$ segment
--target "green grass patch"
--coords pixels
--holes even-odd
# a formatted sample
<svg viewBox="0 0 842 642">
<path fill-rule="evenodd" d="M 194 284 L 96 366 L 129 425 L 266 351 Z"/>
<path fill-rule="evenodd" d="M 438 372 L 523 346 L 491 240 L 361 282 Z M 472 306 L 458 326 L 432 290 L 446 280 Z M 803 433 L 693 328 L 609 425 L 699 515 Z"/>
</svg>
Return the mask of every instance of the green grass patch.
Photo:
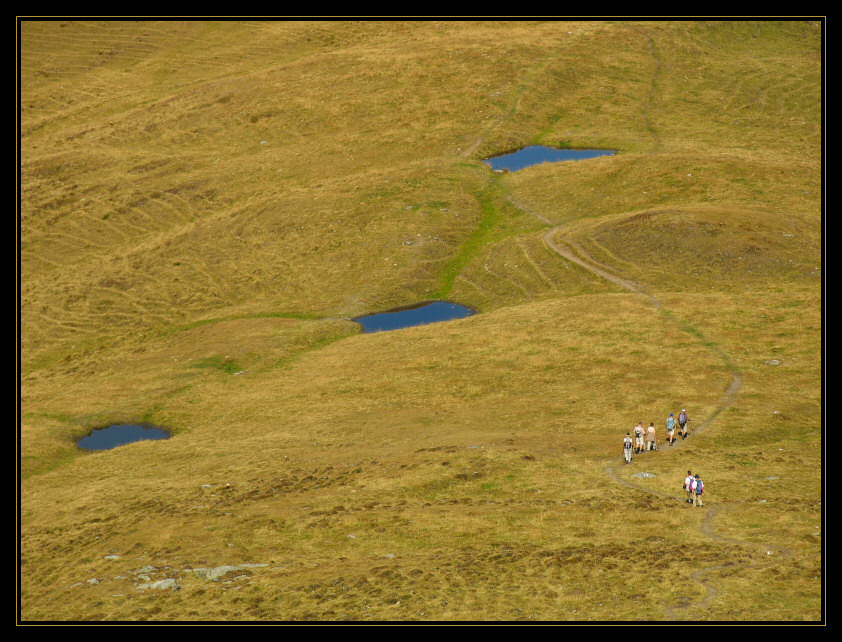
<svg viewBox="0 0 842 642">
<path fill-rule="evenodd" d="M 191 363 L 190 367 L 204 369 L 216 369 L 231 374 L 242 371 L 242 368 L 237 361 L 229 357 L 224 357 L 220 355 L 214 355 L 214 356 L 197 360 Z"/>
</svg>

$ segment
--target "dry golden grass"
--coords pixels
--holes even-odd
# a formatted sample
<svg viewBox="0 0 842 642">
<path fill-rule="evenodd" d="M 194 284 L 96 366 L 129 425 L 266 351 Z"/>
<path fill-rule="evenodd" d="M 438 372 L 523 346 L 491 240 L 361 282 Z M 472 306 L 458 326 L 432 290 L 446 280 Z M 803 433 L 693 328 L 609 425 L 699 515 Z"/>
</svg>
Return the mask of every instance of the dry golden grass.
<svg viewBox="0 0 842 642">
<path fill-rule="evenodd" d="M 21 22 L 20 409 L 20 621 L 147 620 L 820 621 L 823 617 L 821 466 L 821 25 L 808 22 Z M 458 322 L 363 335 L 348 317 L 435 297 L 477 306 L 481 313 Z M 529 143 L 619 149 L 617 156 L 493 175 L 479 159 Z M 95 426 L 143 420 L 171 428 L 173 438 L 86 454 L 73 441 Z M 663 447 L 622 466 L 621 438 L 638 421 L 654 421 Z M 672 449 L 663 445 L 665 415 L 687 407 L 698 431 Z M 682 505 L 681 483 L 687 468 L 701 472 L 709 491 L 705 509 Z M 239 565 L 215 582 L 191 570 Z M 177 580 L 180 590 L 137 588 L 165 577 Z M 638 294 L 590 269 L 634 281 Z M 573 252 L 584 265 L 556 253 L 550 242 Z"/>
</svg>

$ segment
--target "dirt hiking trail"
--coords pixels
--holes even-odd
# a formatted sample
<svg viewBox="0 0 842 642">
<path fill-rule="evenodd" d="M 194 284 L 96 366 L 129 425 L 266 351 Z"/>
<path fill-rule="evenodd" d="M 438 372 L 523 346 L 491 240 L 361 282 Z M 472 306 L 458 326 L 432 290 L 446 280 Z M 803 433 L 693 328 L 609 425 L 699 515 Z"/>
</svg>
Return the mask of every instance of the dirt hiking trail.
<svg viewBox="0 0 842 642">
<path fill-rule="evenodd" d="M 639 284 L 615 274 L 606 266 L 597 262 L 572 241 L 562 237 L 565 225 L 552 228 L 543 235 L 543 240 L 548 247 L 560 256 L 619 286 L 648 298 L 660 315 L 670 320 L 684 331 L 696 335 L 687 324 L 664 309 L 656 297 Z M 665 606 L 664 613 L 667 621 L 690 620 L 703 615 L 710 604 L 720 593 L 715 579 L 710 576 L 718 571 L 734 567 L 732 563 L 698 569 L 690 575 L 690 579 L 701 584 L 706 591 L 699 601 L 678 598 L 675 605 Z M 708 346 L 725 364 L 731 375 L 731 381 L 714 410 L 693 428 L 694 435 L 701 432 L 719 415 L 731 406 L 742 385 L 742 377 L 725 352 L 715 346 Z M 712 523 L 716 517 L 734 508 L 742 502 L 727 504 L 704 505 L 705 517 L 699 528 L 700 534 L 717 543 L 752 548 L 769 555 L 773 554 L 773 548 L 720 536 L 716 532 Z M 611 480 L 627 487 L 684 505 L 685 499 L 638 485 L 619 477 L 616 472 L 616 462 L 605 466 L 604 471 Z M 741 568 L 761 569 L 775 564 L 774 559 L 767 562 L 750 564 Z M 790 556 L 792 551 L 777 546 L 774 553 Z M 674 445 L 680 448 L 684 440 L 679 439 Z M 547 218 L 539 216 L 540 221 L 548 222 Z M 518 207 L 513 199 L 509 199 L 512 204 Z"/>
</svg>

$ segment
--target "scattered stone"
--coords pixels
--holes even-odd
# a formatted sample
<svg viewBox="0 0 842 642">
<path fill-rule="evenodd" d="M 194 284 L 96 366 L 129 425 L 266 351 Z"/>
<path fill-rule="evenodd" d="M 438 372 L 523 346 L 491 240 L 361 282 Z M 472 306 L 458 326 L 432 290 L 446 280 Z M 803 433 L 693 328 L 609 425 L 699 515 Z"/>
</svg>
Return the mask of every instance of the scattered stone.
<svg viewBox="0 0 842 642">
<path fill-rule="evenodd" d="M 385 554 L 380 556 L 383 558 L 391 559 L 395 557 L 395 555 L 393 554 Z"/>
<path fill-rule="evenodd" d="M 144 582 L 147 582 L 151 580 L 151 576 L 144 574 L 140 574 L 139 576 L 138 574 L 136 579 L 140 580 Z"/>
<path fill-rule="evenodd" d="M 767 500 L 763 499 L 758 502 L 759 504 L 763 504 L 767 503 Z"/>
<path fill-rule="evenodd" d="M 769 476 L 764 479 L 768 480 L 777 480 L 780 478 L 777 476 Z"/>
<path fill-rule="evenodd" d="M 103 557 L 105 558 L 103 559 L 110 560 L 118 560 L 122 558 L 118 555 L 107 555 Z"/>
<path fill-rule="evenodd" d="M 87 583 L 91 585 L 94 585 L 99 584 L 99 580 L 95 578 L 94 578 L 87 580 Z"/>
<path fill-rule="evenodd" d="M 170 578 L 148 583 L 141 584 L 136 587 L 136 590 L 159 589 L 159 590 L 168 589 L 175 591 L 180 590 L 180 584 L 174 579 Z"/>
<path fill-rule="evenodd" d="M 197 568 L 192 570 L 193 574 L 199 577 L 203 577 L 208 581 L 218 581 L 229 572 L 242 570 L 242 567 L 238 566 L 223 565 L 215 568 Z"/>
<path fill-rule="evenodd" d="M 768 365 L 773 366 L 779 365 L 781 362 L 780 360 L 776 359 L 772 359 L 768 361 L 766 361 L 767 366 Z"/>
<path fill-rule="evenodd" d="M 656 477 L 656 475 L 651 473 L 645 472 L 639 472 L 634 474 L 633 473 L 632 477 L 648 479 L 646 478 L 652 478 Z"/>
<path fill-rule="evenodd" d="M 346 536 L 346 539 L 356 539 L 356 536 L 352 534 L 350 534 Z"/>
<path fill-rule="evenodd" d="M 144 574 L 157 571 L 158 570 L 155 566 L 147 565 L 143 567 L 136 573 L 142 573 Z"/>
</svg>

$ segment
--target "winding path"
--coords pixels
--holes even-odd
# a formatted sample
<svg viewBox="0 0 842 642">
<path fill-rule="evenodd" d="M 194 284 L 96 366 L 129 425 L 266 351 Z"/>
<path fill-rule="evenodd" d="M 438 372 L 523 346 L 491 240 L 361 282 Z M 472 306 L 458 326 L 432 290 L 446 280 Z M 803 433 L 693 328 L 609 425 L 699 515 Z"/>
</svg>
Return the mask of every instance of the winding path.
<svg viewBox="0 0 842 642">
<path fill-rule="evenodd" d="M 582 248 L 567 240 L 560 237 L 564 226 L 557 226 L 544 233 L 543 238 L 546 245 L 560 256 L 619 286 L 648 298 L 661 315 L 669 319 L 685 332 L 691 332 L 691 328 L 665 310 L 655 296 L 648 292 L 640 284 L 615 274 L 607 267 L 590 258 Z M 664 615 L 668 621 L 686 620 L 694 614 L 704 613 L 708 606 L 720 593 L 716 583 L 709 575 L 727 568 L 733 568 L 733 564 L 722 564 L 699 569 L 690 574 L 690 579 L 705 586 L 705 594 L 702 599 L 689 605 L 669 605 L 664 608 Z M 715 409 L 694 428 L 694 433 L 701 432 L 721 413 L 730 407 L 742 385 L 742 377 L 726 353 L 716 346 L 708 346 L 726 364 L 732 377 L 731 381 Z M 704 519 L 699 528 L 700 534 L 720 544 L 729 544 L 772 552 L 767 547 L 722 536 L 715 532 L 712 521 L 721 513 L 742 503 L 737 501 L 731 505 L 706 505 Z M 613 482 L 662 498 L 682 503 L 685 499 L 635 484 L 618 476 L 613 463 L 605 466 L 604 471 Z M 761 569 L 775 564 L 774 559 L 767 562 L 750 564 L 753 569 Z M 793 553 L 785 548 L 777 547 L 774 552 L 789 556 Z M 538 216 L 541 221 L 549 222 L 544 216 Z M 676 445 L 680 448 L 683 441 L 679 440 Z M 518 207 L 513 199 L 509 199 L 514 206 Z"/>
<path fill-rule="evenodd" d="M 643 285 L 614 273 L 610 267 L 598 262 L 572 240 L 562 237 L 565 225 L 558 225 L 543 214 L 524 204 L 518 203 L 512 195 L 507 193 L 506 198 L 512 206 L 552 227 L 542 237 L 547 247 L 564 259 L 576 264 L 606 280 L 634 293 L 647 297 L 658 313 L 698 340 L 698 332 L 688 324 L 665 309 L 654 295 L 647 291 Z M 664 616 L 671 621 L 691 619 L 693 613 L 703 613 L 708 606 L 720 593 L 714 580 L 707 577 L 712 573 L 727 568 L 733 568 L 733 564 L 722 564 L 699 569 L 690 574 L 690 579 L 705 586 L 705 596 L 690 605 L 664 606 Z M 700 422 L 694 425 L 693 434 L 701 432 L 732 405 L 742 385 L 742 376 L 725 351 L 715 345 L 708 344 L 708 348 L 725 364 L 731 375 L 731 380 L 714 410 Z M 642 113 L 645 128 L 651 136 L 655 151 L 660 150 L 662 143 L 659 133 L 649 118 L 657 84 L 662 72 L 662 61 L 656 50 L 652 39 L 645 29 L 636 26 L 632 28 L 646 39 L 648 50 L 655 62 L 650 88 Z M 715 532 L 712 522 L 717 516 L 742 503 L 738 501 L 728 505 L 717 504 L 705 506 L 705 516 L 698 530 L 702 535 L 717 543 L 764 550 L 768 547 L 724 537 Z M 613 462 L 604 466 L 604 472 L 612 481 L 630 488 L 684 505 L 684 498 L 637 485 L 618 476 Z M 485 141 L 487 134 L 513 114 L 526 88 L 522 87 L 510 108 L 498 121 L 491 124 L 462 155 L 468 157 Z M 754 569 L 766 568 L 776 562 L 770 561 L 751 564 Z M 531 81 L 536 71 L 544 68 L 546 62 L 532 69 L 528 75 Z M 787 556 L 793 554 L 787 549 L 778 546 L 775 551 Z M 680 448 L 683 440 L 679 440 L 675 445 Z"/>
</svg>

